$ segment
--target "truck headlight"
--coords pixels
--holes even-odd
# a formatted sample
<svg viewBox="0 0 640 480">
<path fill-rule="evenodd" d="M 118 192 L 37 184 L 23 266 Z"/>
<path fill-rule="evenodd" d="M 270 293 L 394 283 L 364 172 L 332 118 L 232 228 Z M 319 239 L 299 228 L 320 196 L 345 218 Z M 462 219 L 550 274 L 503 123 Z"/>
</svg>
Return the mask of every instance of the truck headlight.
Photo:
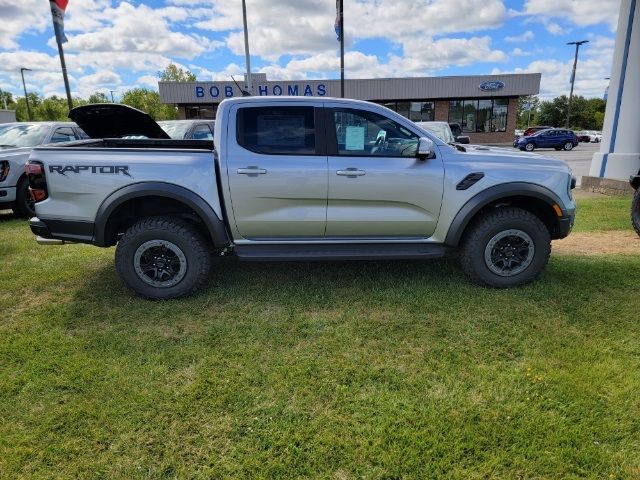
<svg viewBox="0 0 640 480">
<path fill-rule="evenodd" d="M 7 177 L 9 173 L 10 167 L 9 162 L 5 160 L 1 161 L 0 162 L 0 182 L 4 181 Z"/>
</svg>

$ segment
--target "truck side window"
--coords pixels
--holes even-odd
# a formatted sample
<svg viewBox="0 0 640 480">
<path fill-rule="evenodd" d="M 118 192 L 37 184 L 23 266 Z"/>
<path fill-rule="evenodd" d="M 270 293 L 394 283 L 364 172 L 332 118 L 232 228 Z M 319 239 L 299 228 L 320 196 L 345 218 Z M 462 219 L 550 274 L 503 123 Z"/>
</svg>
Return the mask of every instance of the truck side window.
<svg viewBox="0 0 640 480">
<path fill-rule="evenodd" d="M 338 155 L 351 156 L 415 157 L 419 136 L 392 120 L 377 113 L 363 110 L 335 108 L 333 112 L 338 150 Z"/>
<path fill-rule="evenodd" d="M 76 140 L 78 139 L 75 133 L 71 127 L 61 127 L 56 129 L 51 139 L 52 144 L 53 143 L 66 142 Z"/>
<path fill-rule="evenodd" d="M 195 127 L 192 136 L 193 140 L 213 140 L 213 134 L 210 128 L 207 124 L 200 124 Z"/>
<path fill-rule="evenodd" d="M 257 153 L 277 155 L 316 155 L 314 113 L 314 107 L 291 106 L 289 107 L 247 107 L 238 109 L 237 118 L 237 141 L 240 146 Z"/>
</svg>

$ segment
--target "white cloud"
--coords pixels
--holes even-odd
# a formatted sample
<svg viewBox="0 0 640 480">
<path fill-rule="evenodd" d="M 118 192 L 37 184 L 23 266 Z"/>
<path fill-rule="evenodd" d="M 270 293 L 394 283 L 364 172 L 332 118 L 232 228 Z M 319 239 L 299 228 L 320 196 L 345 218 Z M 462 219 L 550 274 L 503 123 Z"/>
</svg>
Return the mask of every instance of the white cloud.
<svg viewBox="0 0 640 480">
<path fill-rule="evenodd" d="M 621 0 L 526 0 L 522 13 L 528 15 L 538 18 L 546 19 L 557 18 L 570 22 L 582 27 L 604 23 L 608 24 L 612 31 L 616 29 L 617 19 Z M 557 29 L 551 26 L 552 30 Z"/>
<path fill-rule="evenodd" d="M 533 55 L 532 54 L 532 53 L 521 49 L 516 47 L 512 50 L 511 55 L 518 57 L 527 56 Z"/>
<path fill-rule="evenodd" d="M 514 36 L 509 36 L 505 37 L 505 41 L 511 43 L 517 43 L 526 42 L 531 40 L 534 38 L 534 34 L 532 31 L 528 30 L 526 31 L 520 35 Z"/>
<path fill-rule="evenodd" d="M 545 23 L 545 28 L 547 31 L 553 35 L 562 35 L 568 33 L 568 30 L 565 29 L 558 24 L 554 22 L 547 22 L 549 23 Z"/>
<path fill-rule="evenodd" d="M 574 92 L 577 95 L 582 95 L 586 97 L 601 97 L 608 83 L 605 77 L 610 77 L 613 54 L 614 40 L 604 37 L 596 37 L 588 44 L 583 46 L 577 68 Z M 542 74 L 540 97 L 549 98 L 564 94 L 568 96 L 570 88 L 570 79 L 573 62 L 572 58 L 566 61 L 552 60 L 534 60 L 526 68 L 519 68 L 509 71 L 503 71 L 499 69 L 493 69 L 492 74 L 505 73 L 520 73 L 529 72 Z"/>
</svg>

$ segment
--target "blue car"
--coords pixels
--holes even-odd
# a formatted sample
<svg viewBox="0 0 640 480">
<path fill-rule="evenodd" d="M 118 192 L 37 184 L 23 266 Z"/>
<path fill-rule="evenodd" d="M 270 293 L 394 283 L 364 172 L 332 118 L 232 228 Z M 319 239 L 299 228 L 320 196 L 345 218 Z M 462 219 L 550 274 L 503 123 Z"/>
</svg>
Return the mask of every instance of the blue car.
<svg viewBox="0 0 640 480">
<path fill-rule="evenodd" d="M 578 138 L 573 131 L 569 130 L 553 128 L 539 131 L 529 136 L 524 136 L 517 138 L 514 142 L 513 146 L 521 150 L 532 151 L 537 148 L 554 148 L 557 150 L 562 150 L 569 151 L 579 144 Z"/>
</svg>

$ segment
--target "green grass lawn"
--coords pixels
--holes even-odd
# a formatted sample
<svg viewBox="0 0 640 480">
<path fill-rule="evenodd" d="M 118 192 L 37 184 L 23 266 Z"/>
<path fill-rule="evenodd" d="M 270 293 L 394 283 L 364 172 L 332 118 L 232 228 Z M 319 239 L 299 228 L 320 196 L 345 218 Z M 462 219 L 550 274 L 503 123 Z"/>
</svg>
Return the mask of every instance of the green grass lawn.
<svg viewBox="0 0 640 480">
<path fill-rule="evenodd" d="M 480 288 L 468 283 L 455 261 L 282 264 L 242 264 L 230 259 L 218 262 L 205 291 L 184 301 L 150 302 L 132 296 L 121 285 L 113 268 L 113 251 L 84 246 L 38 247 L 23 221 L 4 219 L 0 224 L 0 478 L 181 478 L 416 478 L 640 478 L 640 258 L 632 256 L 553 256 L 541 280 L 527 287 L 503 291 Z M 581 200 L 578 230 L 628 228 L 628 199 Z"/>
</svg>

